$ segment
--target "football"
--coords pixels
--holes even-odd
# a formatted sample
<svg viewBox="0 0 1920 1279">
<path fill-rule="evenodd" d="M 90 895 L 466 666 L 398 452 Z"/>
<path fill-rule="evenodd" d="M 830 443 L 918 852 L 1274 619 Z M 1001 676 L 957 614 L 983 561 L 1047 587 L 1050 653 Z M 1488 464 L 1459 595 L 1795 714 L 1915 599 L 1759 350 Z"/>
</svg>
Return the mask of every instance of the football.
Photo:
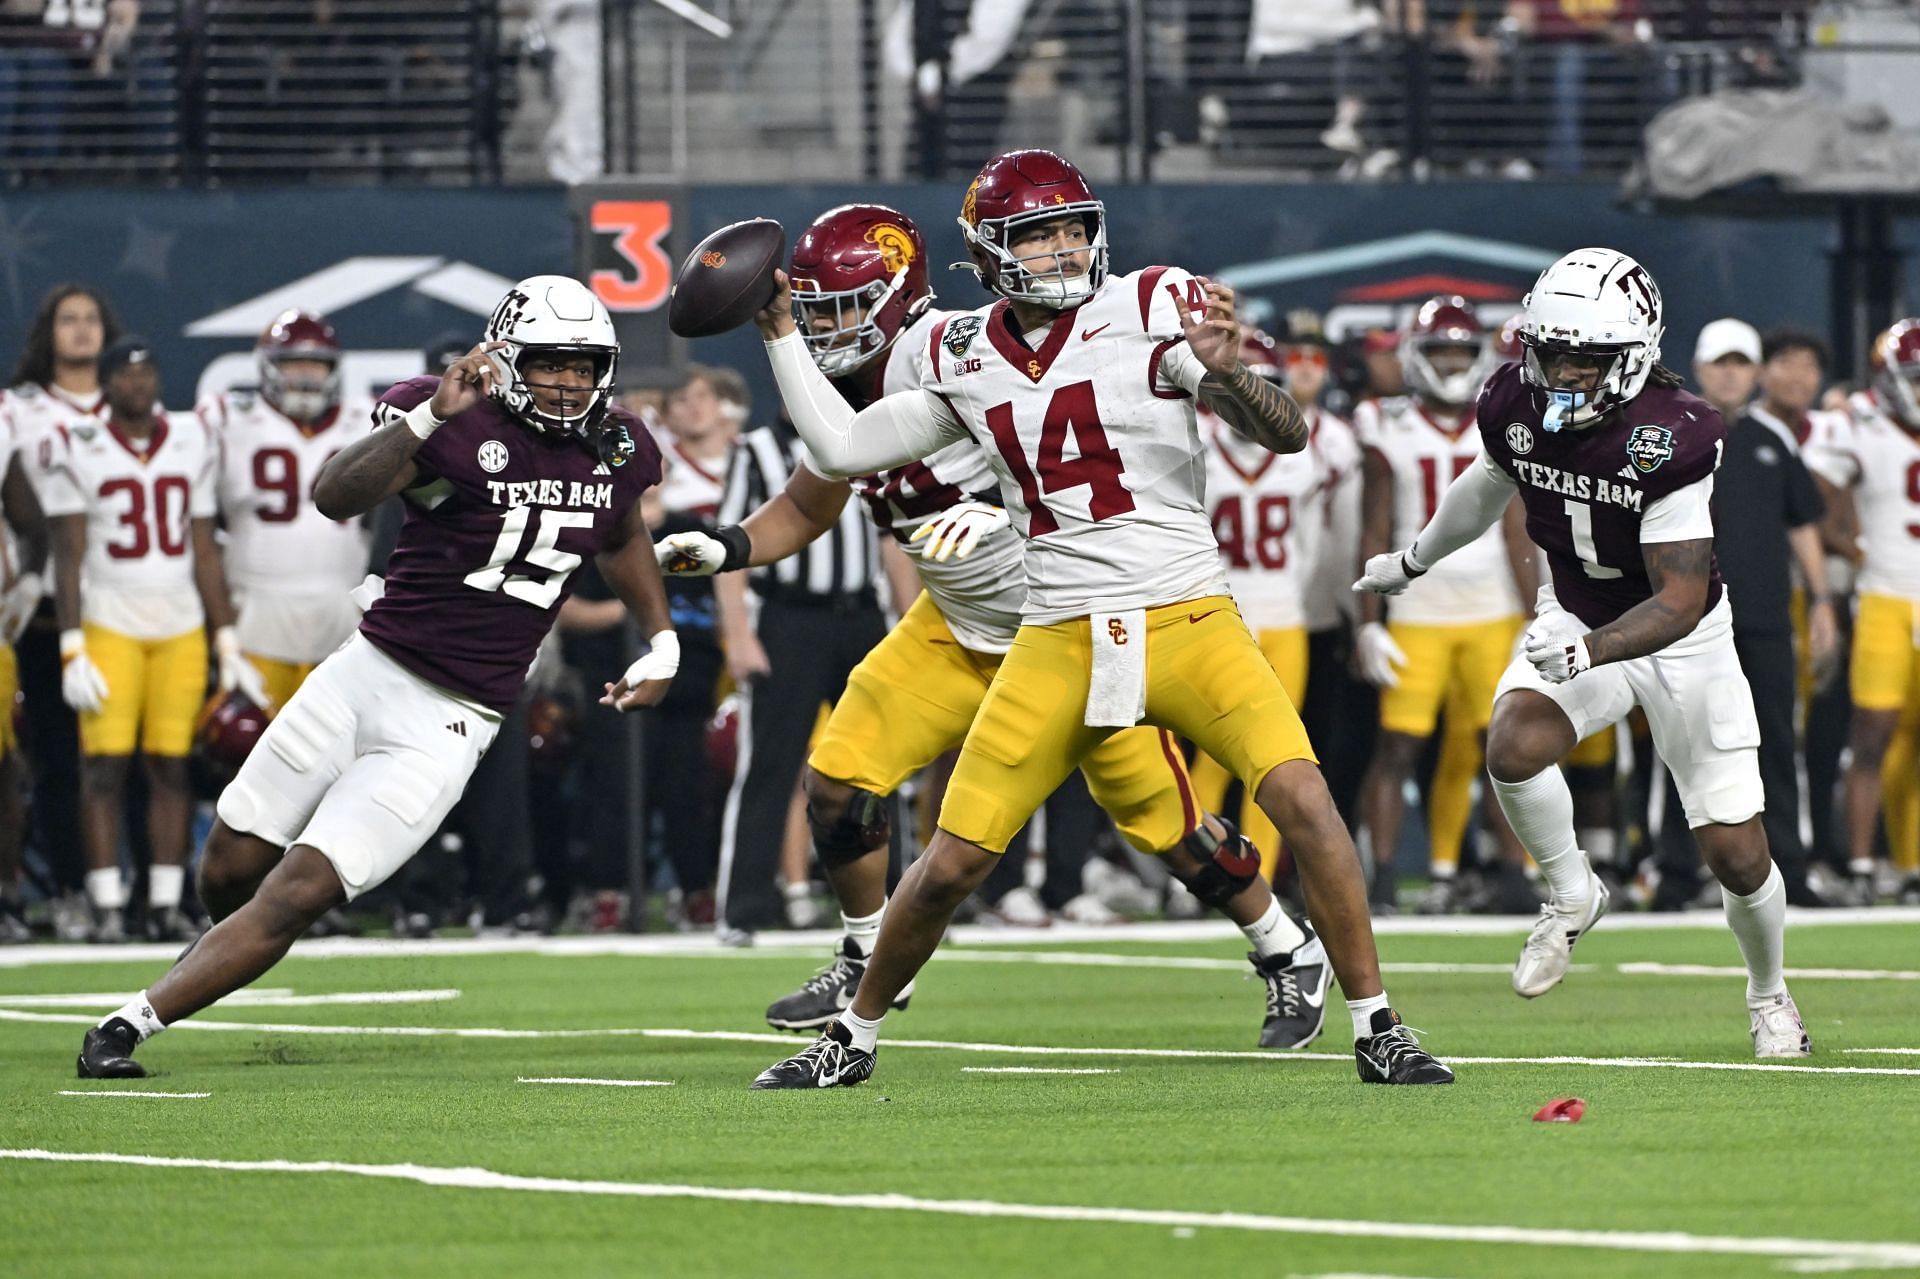
<svg viewBox="0 0 1920 1279">
<path fill-rule="evenodd" d="M 787 245 L 782 225 L 773 219 L 756 218 L 724 226 L 700 240 L 681 265 L 670 299 L 668 319 L 671 330 L 682 338 L 721 334 L 747 322 L 775 296 L 774 270 L 783 264 Z"/>
</svg>

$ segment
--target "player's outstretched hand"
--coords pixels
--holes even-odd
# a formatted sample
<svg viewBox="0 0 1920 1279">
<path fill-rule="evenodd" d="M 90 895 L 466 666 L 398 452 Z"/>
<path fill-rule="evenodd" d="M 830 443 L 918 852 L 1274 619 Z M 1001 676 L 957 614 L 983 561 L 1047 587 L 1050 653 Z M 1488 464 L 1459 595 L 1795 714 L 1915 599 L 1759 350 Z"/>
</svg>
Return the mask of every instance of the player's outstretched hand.
<svg viewBox="0 0 1920 1279">
<path fill-rule="evenodd" d="M 922 558 L 940 562 L 966 558 L 985 537 L 1009 525 L 1009 517 L 1003 508 L 986 503 L 969 501 L 956 504 L 923 523 L 911 536 L 910 543 L 924 543 L 919 547 Z"/>
<path fill-rule="evenodd" d="M 1524 641 L 1524 654 L 1547 683 L 1563 683 L 1591 668 L 1592 663 L 1585 641 L 1586 627 L 1568 614 L 1558 611 L 1538 618 L 1528 627 Z"/>
<path fill-rule="evenodd" d="M 766 341 L 772 341 L 798 330 L 793 317 L 791 284 L 788 275 L 777 267 L 774 272 L 775 291 L 772 300 L 754 316 L 754 321 Z"/>
<path fill-rule="evenodd" d="M 664 697 L 679 666 L 680 650 L 677 634 L 671 630 L 663 630 L 650 637 L 648 651 L 631 664 L 618 682 L 605 684 L 600 704 L 625 712 L 658 704 Z"/>
<path fill-rule="evenodd" d="M 1362 624 L 1355 638 L 1354 664 L 1361 679 L 1378 688 L 1396 688 L 1400 681 L 1398 670 L 1408 665 L 1408 660 L 1384 624 L 1376 622 Z"/>
<path fill-rule="evenodd" d="M 444 421 L 480 402 L 500 379 L 501 370 L 492 353 L 507 347 L 507 342 L 482 342 L 453 363 L 442 376 L 431 402 L 431 412 Z"/>
<path fill-rule="evenodd" d="M 1356 592 L 1367 592 L 1386 595 L 1401 595 L 1413 580 L 1425 572 L 1425 568 L 1415 568 L 1408 551 L 1392 551 L 1370 557 L 1365 564 L 1362 577 L 1355 582 L 1352 589 Z"/>
<path fill-rule="evenodd" d="M 1208 301 L 1205 315 L 1196 321 L 1184 303 L 1178 305 L 1177 310 L 1186 340 L 1195 357 L 1212 373 L 1223 376 L 1231 372 L 1240 361 L 1241 331 L 1236 315 L 1235 293 L 1231 287 L 1213 280 L 1200 277 Z"/>
<path fill-rule="evenodd" d="M 711 576 L 720 570 L 726 555 L 726 546 L 719 539 L 702 532 L 694 531 L 670 535 L 654 544 L 657 561 L 663 572 L 670 576 L 693 577 Z"/>
</svg>

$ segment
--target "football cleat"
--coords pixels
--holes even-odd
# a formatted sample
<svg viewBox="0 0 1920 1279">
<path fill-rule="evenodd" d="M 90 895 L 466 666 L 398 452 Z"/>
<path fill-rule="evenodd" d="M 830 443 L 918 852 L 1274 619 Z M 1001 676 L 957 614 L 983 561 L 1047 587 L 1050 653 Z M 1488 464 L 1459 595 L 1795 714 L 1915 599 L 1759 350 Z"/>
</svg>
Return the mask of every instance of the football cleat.
<svg viewBox="0 0 1920 1279">
<path fill-rule="evenodd" d="M 179 941 L 191 942 L 197 939 L 202 929 L 177 906 L 150 911 L 146 923 L 146 935 L 149 940 L 158 942 Z"/>
<path fill-rule="evenodd" d="M 1552 900 L 1543 906 L 1513 971 L 1513 988 L 1521 997 L 1534 998 L 1549 991 L 1563 979 L 1569 966 L 1571 949 L 1577 940 L 1594 926 L 1607 911 L 1610 896 L 1605 885 L 1589 871 L 1589 895 L 1585 902 L 1567 908 Z"/>
<path fill-rule="evenodd" d="M 852 1086 L 865 1082 L 875 1069 L 876 1053 L 853 1047 L 850 1032 L 837 1020 L 828 1025 L 818 1040 L 802 1052 L 763 1071 L 751 1084 L 752 1090 L 797 1089 L 815 1089 Z"/>
<path fill-rule="evenodd" d="M 86 940 L 94 944 L 119 944 L 128 941 L 123 912 L 120 908 L 99 909 Z"/>
<path fill-rule="evenodd" d="M 831 964 L 807 980 L 800 989 L 776 1001 L 767 1008 L 766 1019 L 773 1028 L 786 1030 L 810 1030 L 825 1026 L 850 1006 L 866 968 L 867 960 L 856 948 L 851 938 L 844 938 Z M 906 1009 L 913 990 L 911 981 L 890 1006 L 895 1009 Z"/>
<path fill-rule="evenodd" d="M 1450 1084 L 1456 1080 L 1453 1072 L 1419 1045 L 1414 1032 L 1402 1024 L 1398 1014 L 1389 1008 L 1372 1013 L 1372 1035 L 1355 1043 L 1356 1065 L 1362 1082 L 1395 1085 L 1427 1085 Z"/>
<path fill-rule="evenodd" d="M 1812 1055 L 1812 1045 L 1802 1019 L 1791 996 L 1784 992 L 1750 1008 L 1750 1031 L 1756 1059 L 1806 1057 Z"/>
<path fill-rule="evenodd" d="M 130 1056 L 139 1042 L 136 1029 L 125 1018 L 114 1017 L 86 1032 L 77 1062 L 77 1073 L 80 1078 L 112 1079 L 145 1078 L 148 1072 Z"/>
<path fill-rule="evenodd" d="M 1307 1047 L 1323 1029 L 1332 970 L 1322 943 L 1309 927 L 1305 941 L 1290 952 L 1263 959 L 1251 952 L 1247 958 L 1266 985 L 1266 1011 L 1258 1045 L 1263 1048 L 1294 1049 Z"/>
</svg>

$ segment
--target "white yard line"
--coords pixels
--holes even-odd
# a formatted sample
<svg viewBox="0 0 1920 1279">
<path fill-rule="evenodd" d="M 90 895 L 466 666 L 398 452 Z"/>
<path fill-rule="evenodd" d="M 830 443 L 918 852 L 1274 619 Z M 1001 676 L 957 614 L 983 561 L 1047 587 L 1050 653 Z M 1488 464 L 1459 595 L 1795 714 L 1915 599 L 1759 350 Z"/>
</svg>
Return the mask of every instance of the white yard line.
<svg viewBox="0 0 1920 1279">
<path fill-rule="evenodd" d="M 27 1008 L 53 1008 L 64 1007 L 97 1008 L 106 1011 L 122 1005 L 134 998 L 136 992 L 86 992 L 71 993 L 0 994 L 0 1006 Z M 228 996 L 220 1003 L 229 1005 L 258 998 L 272 998 L 292 996 L 293 988 L 248 988 Z"/>
<path fill-rule="evenodd" d="M 209 1098 L 212 1094 L 208 1092 L 177 1092 L 114 1090 L 61 1090 L 58 1095 L 72 1097 L 112 1097 L 200 1099 Z"/>
<path fill-rule="evenodd" d="M 1920 981 L 1920 971 L 1815 967 L 1785 969 L 1783 975 L 1792 980 L 1905 981 Z M 1644 962 L 1630 962 L 1615 966 L 1615 970 L 1626 975 L 1747 977 L 1744 967 Z"/>
<path fill-rule="evenodd" d="M 446 1188 L 797 1206 L 965 1217 L 1168 1227 L 1370 1239 L 1400 1239 L 1444 1243 L 1590 1249 L 1629 1253 L 1694 1254 L 1855 1261 L 1868 1265 L 1920 1265 L 1920 1243 L 1706 1235 L 1676 1231 L 1646 1232 L 1407 1222 L 956 1199 L 936 1199 L 898 1194 L 837 1194 L 779 1189 L 592 1180 L 518 1175 L 478 1168 L 276 1160 L 253 1161 L 182 1158 L 102 1152 L 57 1152 L 40 1149 L 0 1149 L 0 1159 L 236 1172 L 354 1176 Z"/>
<path fill-rule="evenodd" d="M 515 1081 L 522 1084 L 551 1085 L 590 1085 L 620 1087 L 674 1087 L 674 1081 L 638 1079 L 620 1079 L 573 1077 L 520 1077 Z"/>
<path fill-rule="evenodd" d="M 976 1067 L 970 1066 L 961 1068 L 962 1073 L 1002 1074 L 1009 1075 L 1108 1075 L 1120 1073 L 1118 1070 L 1110 1068 L 1059 1068 L 1008 1066 L 990 1067 Z"/>
<path fill-rule="evenodd" d="M 462 992 L 457 989 L 406 990 L 295 995 L 290 988 L 268 988 L 259 990 L 241 989 L 217 1002 L 215 1007 L 298 1007 L 344 1005 L 410 1004 L 444 1002 L 459 998 Z M 105 1013 L 135 998 L 135 992 L 21 995 L 0 994 L 0 1007 L 65 1007 L 96 1008 Z"/>
<path fill-rule="evenodd" d="M 189 1020 L 171 1029 L 266 1034 L 427 1037 L 523 1040 L 629 1037 L 676 1040 L 775 1044 L 790 1047 L 802 1041 L 780 1033 L 645 1027 L 542 1029 L 411 1026 L 346 1026 Z M 1352 1063 L 1352 1053 L 1025 1045 L 967 1041 L 886 1039 L 884 1048 L 909 1048 L 1023 1056 L 1111 1057 L 1178 1060 L 1204 1059 L 1243 1060 L 1275 1064 L 1303 1061 Z M 1830 1075 L 1920 1077 L 1920 1068 L 1798 1065 L 1768 1062 L 1720 1062 L 1634 1057 L 1543 1056 L 1459 1056 L 1442 1052 L 1443 1059 L 1453 1065 L 1526 1065 Z M 92 1025 L 95 1018 L 79 1015 L 0 1009 L 0 1021 Z"/>
<path fill-rule="evenodd" d="M 1844 1049 L 1840 1051 L 1850 1054 L 1885 1055 L 1913 1055 L 1920 1056 L 1920 1047 L 1883 1047 L 1875 1048 L 1857 1047 Z"/>
<path fill-rule="evenodd" d="M 710 934 L 507 938 L 459 938 L 420 940 L 333 938 L 300 941 L 291 952 L 295 958 L 449 957 L 506 954 L 534 954 L 551 957 L 635 956 L 687 956 L 721 952 Z M 1240 941 L 1239 932 L 1223 919 L 1105 926 L 1062 924 L 1032 930 L 976 925 L 957 925 L 949 936 L 954 947 L 1051 946 L 1094 943 L 1174 943 Z M 107 947 L 79 943 L 0 947 L 0 968 L 71 964 L 171 961 L 179 954 L 177 945 L 157 943 Z M 1373 932 L 1380 936 L 1506 936 L 1523 939 L 1533 922 L 1532 916 L 1405 916 L 1373 920 Z M 1920 924 L 1920 907 L 1885 906 L 1818 910 L 1787 909 L 1790 928 Z M 1725 923 L 1716 911 L 1665 914 L 1640 913 L 1608 916 L 1606 932 L 1694 930 L 1724 933 Z M 799 950 L 833 952 L 841 938 L 837 929 L 763 935 L 752 950 L 724 952 L 741 957 Z"/>
</svg>

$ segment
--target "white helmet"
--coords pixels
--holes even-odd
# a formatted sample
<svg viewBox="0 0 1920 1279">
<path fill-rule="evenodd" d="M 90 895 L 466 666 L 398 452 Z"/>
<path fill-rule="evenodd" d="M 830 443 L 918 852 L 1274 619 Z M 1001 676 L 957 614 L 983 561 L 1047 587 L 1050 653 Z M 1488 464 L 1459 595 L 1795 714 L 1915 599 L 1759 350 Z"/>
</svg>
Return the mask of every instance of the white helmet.
<svg viewBox="0 0 1920 1279">
<path fill-rule="evenodd" d="M 606 308 L 592 291 L 574 279 L 558 275 L 539 275 L 519 281 L 496 306 L 485 331 L 485 341 L 507 344 L 490 354 L 499 376 L 490 393 L 505 410 L 535 430 L 569 433 L 596 444 L 597 429 L 608 408 L 619 350 L 618 337 Z M 556 416 L 539 411 L 521 370 L 522 359 L 530 351 L 584 352 L 594 359 L 595 375 L 592 396 L 579 414 Z"/>
<path fill-rule="evenodd" d="M 1586 427 L 1639 394 L 1660 358 L 1660 340 L 1664 331 L 1662 297 L 1650 275 L 1633 259 L 1609 248 L 1576 249 L 1546 269 L 1523 300 L 1518 335 L 1526 350 L 1523 368 L 1527 381 L 1546 390 L 1550 402 L 1542 424 L 1547 431 Z M 1603 370 L 1592 392 L 1561 390 L 1550 386 L 1542 357 L 1570 351 L 1603 358 Z"/>
</svg>

